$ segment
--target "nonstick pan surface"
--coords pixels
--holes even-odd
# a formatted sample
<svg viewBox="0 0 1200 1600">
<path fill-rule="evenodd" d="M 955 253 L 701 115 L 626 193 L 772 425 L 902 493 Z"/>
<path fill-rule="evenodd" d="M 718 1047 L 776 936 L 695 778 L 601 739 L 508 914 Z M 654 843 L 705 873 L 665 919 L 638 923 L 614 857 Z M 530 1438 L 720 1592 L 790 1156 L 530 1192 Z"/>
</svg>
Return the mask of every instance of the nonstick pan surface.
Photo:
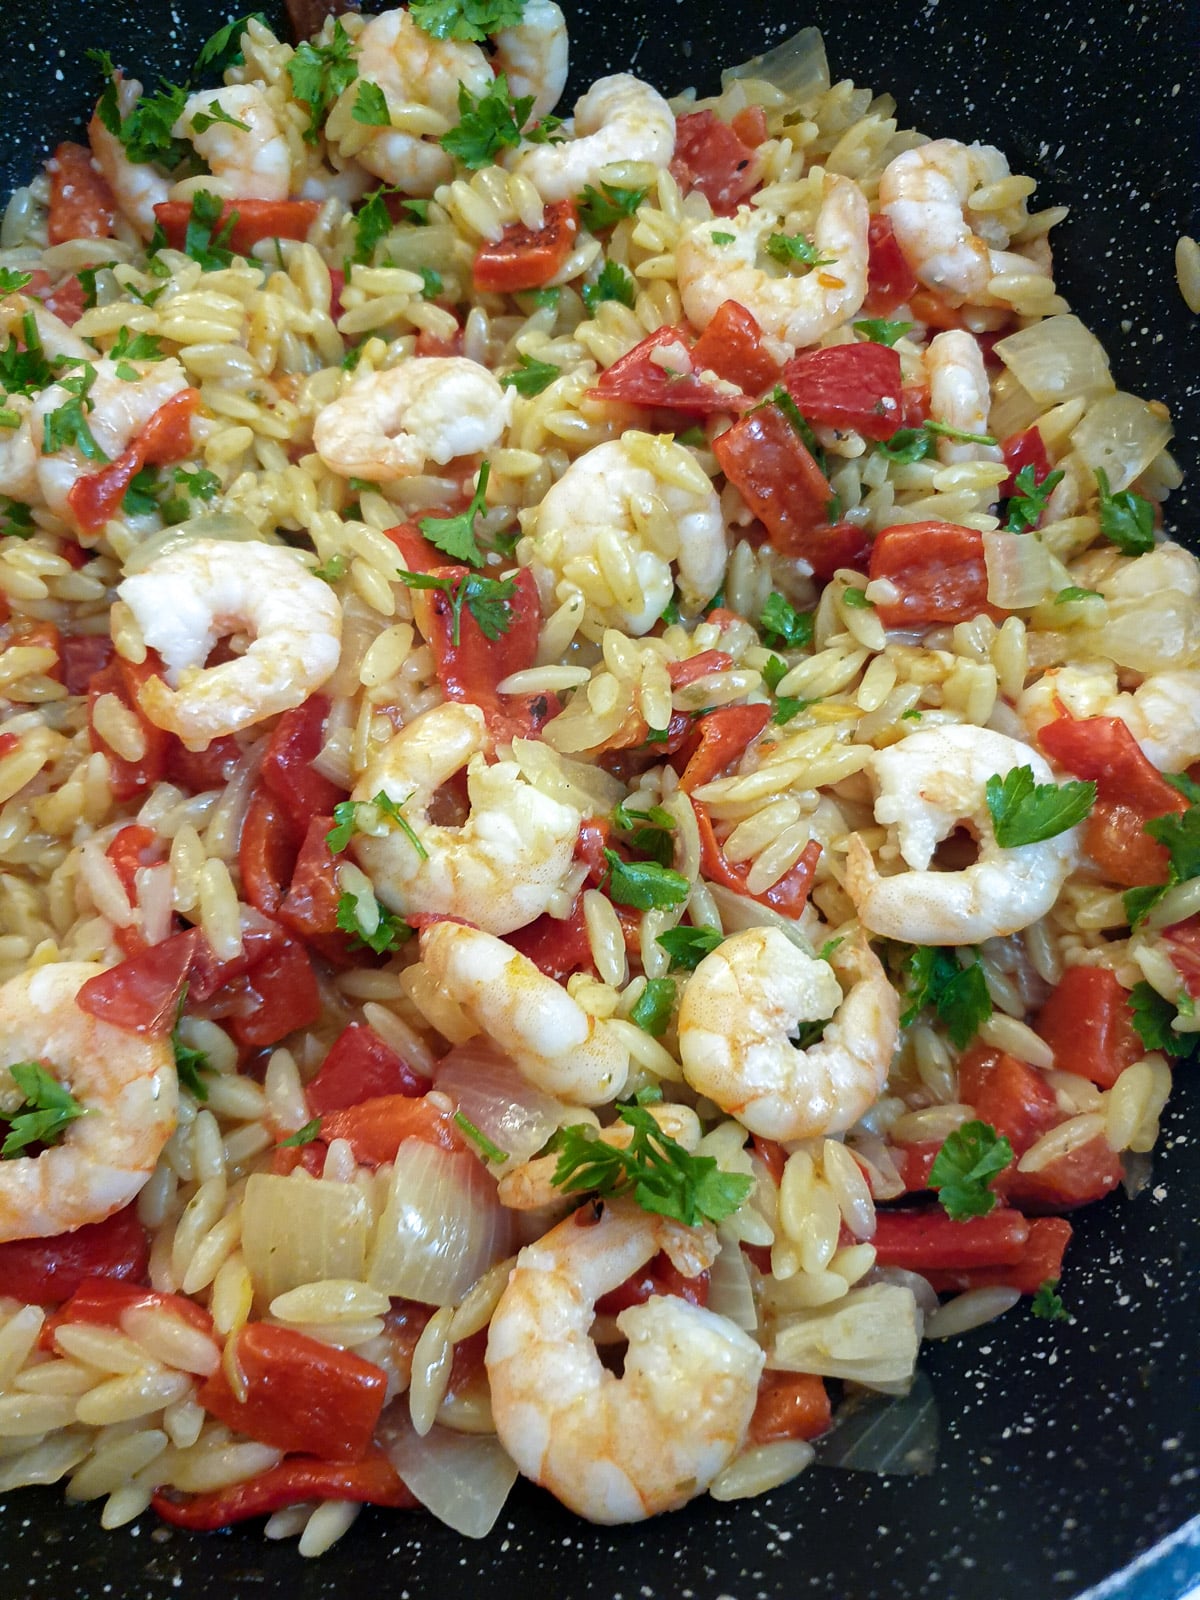
<svg viewBox="0 0 1200 1600">
<path fill-rule="evenodd" d="M 1036 1322 L 1023 1304 L 998 1323 L 923 1353 L 942 1415 L 941 1458 L 932 1476 L 886 1478 L 817 1469 L 770 1497 L 727 1508 L 704 1498 L 675 1516 L 630 1529 L 591 1529 L 522 1483 L 489 1541 L 468 1544 L 431 1520 L 369 1510 L 325 1559 L 304 1563 L 291 1546 L 264 1542 L 260 1524 L 201 1538 L 158 1527 L 150 1517 L 114 1535 L 101 1532 L 96 1507 L 66 1507 L 59 1490 L 25 1490 L 0 1505 L 0 1595 L 6 1600 L 112 1596 L 306 1600 L 486 1593 L 490 1600 L 815 1597 L 819 1600 L 1053 1600 L 1078 1594 L 1152 1549 L 1158 1554 L 1103 1592 L 1139 1600 L 1175 1600 L 1200 1580 L 1200 1533 L 1180 1532 L 1200 1507 L 1200 1277 L 1195 1244 L 1200 1213 L 1200 1092 L 1185 1070 L 1165 1120 L 1150 1186 L 1133 1202 L 1120 1192 L 1078 1216 L 1062 1290 L 1075 1315 L 1071 1324 Z M 1197 326 L 1174 285 L 1172 253 L 1180 232 L 1198 233 L 1195 130 L 1200 103 L 1193 8 L 1182 0 L 1126 4 L 889 0 L 889 4 L 704 0 L 562 0 L 571 24 L 574 88 L 605 71 L 631 68 L 665 90 L 714 87 L 720 67 L 745 58 L 808 23 L 823 29 L 833 73 L 896 95 L 902 120 L 932 135 L 993 141 L 1039 183 L 1036 204 L 1069 203 L 1072 216 L 1054 235 L 1060 287 L 1109 349 L 1118 383 L 1171 406 L 1179 457 L 1192 482 L 1168 502 L 1168 527 L 1198 548 Z M 202 39 L 235 12 L 213 0 L 80 0 L 51 8 L 44 0 L 2 0 L 0 21 L 0 190 L 27 179 L 56 140 L 81 128 L 97 86 L 83 50 L 100 44 L 143 79 L 184 74 Z"/>
</svg>

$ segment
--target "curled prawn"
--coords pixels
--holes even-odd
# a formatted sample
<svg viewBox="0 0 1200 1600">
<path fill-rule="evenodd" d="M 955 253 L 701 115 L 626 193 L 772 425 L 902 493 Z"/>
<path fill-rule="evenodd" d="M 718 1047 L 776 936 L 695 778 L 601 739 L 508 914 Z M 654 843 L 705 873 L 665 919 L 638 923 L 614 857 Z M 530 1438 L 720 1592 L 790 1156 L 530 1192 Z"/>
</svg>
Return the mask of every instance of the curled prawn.
<svg viewBox="0 0 1200 1600">
<path fill-rule="evenodd" d="M 880 209 L 890 219 L 898 245 L 919 281 L 956 304 L 994 305 L 1002 301 L 988 290 L 992 279 L 1010 271 L 1025 276 L 1038 269 L 1032 259 L 1002 247 L 1008 243 L 1007 233 L 992 222 L 993 238 L 982 238 L 967 220 L 966 211 L 971 194 L 981 185 L 1008 175 L 1008 165 L 1001 152 L 990 146 L 966 145 L 944 138 L 900 153 L 879 178 Z"/>
<path fill-rule="evenodd" d="M 881 965 L 861 933 L 840 943 L 827 962 L 807 956 L 776 928 L 751 928 L 731 935 L 701 961 L 683 991 L 678 1022 L 680 1057 L 686 1080 L 755 1133 L 772 1139 L 789 1140 L 846 1131 L 874 1104 L 885 1084 L 898 1036 L 898 999 Z M 800 1024 L 830 1019 L 819 1042 L 799 1049 L 790 1040 Z"/>
<path fill-rule="evenodd" d="M 503 1205 L 512 1210 L 533 1210 L 563 1201 L 563 1191 L 552 1182 L 559 1158 L 555 1155 L 531 1158 L 505 1172 L 498 1182 L 498 1197 Z M 690 1153 L 698 1148 L 702 1131 L 697 1113 L 686 1105 L 664 1102 L 645 1107 L 660 1130 Z M 634 1129 L 623 1121 L 599 1130 L 599 1141 L 613 1148 L 627 1148 L 634 1136 Z"/>
<path fill-rule="evenodd" d="M 863 193 L 851 179 L 828 173 L 811 238 L 819 263 L 800 275 L 774 275 L 759 261 L 768 237 L 779 231 L 778 220 L 765 211 L 742 206 L 734 217 L 693 223 L 681 236 L 676 249 L 677 275 L 684 308 L 694 327 L 706 329 L 723 302 L 733 298 L 753 313 L 765 332 L 794 350 L 812 345 L 861 309 L 867 288 L 869 210 Z"/>
<path fill-rule="evenodd" d="M 525 0 L 520 23 L 495 33 L 493 65 L 496 71 L 506 74 L 511 98 L 534 97 L 529 121 L 536 123 L 555 108 L 566 84 L 569 62 L 568 32 L 564 15 L 554 0 Z"/>
<path fill-rule="evenodd" d="M 575 105 L 573 118 L 562 126 L 568 137 L 564 143 L 526 147 L 504 163 L 530 180 L 546 202 L 575 198 L 587 184 L 598 182 L 605 168 L 619 162 L 644 162 L 660 167 L 669 165 L 675 146 L 675 118 L 666 100 L 651 86 L 628 73 L 599 78 Z"/>
<path fill-rule="evenodd" d="M 930 414 L 933 420 L 966 434 L 987 436 L 991 389 L 980 346 L 971 333 L 956 329 L 940 332 L 931 340 L 925 353 L 924 364 L 930 387 Z M 937 440 L 938 458 L 945 464 L 975 460 L 1001 460 L 1002 453 L 998 446 L 940 436 Z"/>
<path fill-rule="evenodd" d="M 587 1227 L 571 1216 L 521 1252 L 491 1321 L 486 1359 L 496 1430 L 502 1445 L 525 1475 L 549 1490 L 575 1512 L 600 1525 L 637 1521 L 681 1506 L 705 1489 L 740 1449 L 754 1409 L 764 1357 L 756 1342 L 729 1320 L 674 1296 L 656 1296 L 619 1314 L 616 1327 L 629 1341 L 620 1378 L 603 1366 L 589 1332 L 598 1298 L 623 1283 L 661 1249 L 690 1277 L 716 1254 L 711 1238 L 623 1202 L 606 1206 L 601 1220 Z"/>
<path fill-rule="evenodd" d="M 446 702 L 422 713 L 400 730 L 371 762 L 353 792 L 354 801 L 369 801 L 382 792 L 403 809 L 406 828 L 355 836 L 354 850 L 384 904 L 397 912 L 458 917 L 500 935 L 524 926 L 546 911 L 570 870 L 582 816 L 574 807 L 547 796 L 529 784 L 513 761 L 486 762 L 484 755 L 489 743 L 484 713 L 474 704 Z M 438 790 L 465 767 L 471 811 L 460 828 L 430 823 L 427 813 Z"/>
<path fill-rule="evenodd" d="M 849 836 L 845 885 L 863 925 L 875 934 L 917 945 L 962 945 L 1015 933 L 1039 920 L 1052 908 L 1077 858 L 1076 828 L 1039 842 L 1005 848 L 997 843 L 985 793 L 988 779 L 1027 765 L 1037 784 L 1053 782 L 1051 770 L 1040 754 L 1025 744 L 983 727 L 953 725 L 918 731 L 872 756 L 871 770 L 877 788 L 876 821 L 895 828 L 898 851 L 909 870 L 883 878 L 859 834 Z M 937 871 L 931 867 L 936 847 L 961 828 L 978 840 L 978 860 L 960 871 Z"/>
<path fill-rule="evenodd" d="M 311 574 L 294 551 L 257 541 L 233 542 L 199 537 L 162 553 L 144 571 L 124 579 L 117 592 L 133 613 L 146 644 L 159 652 L 167 670 L 166 680 L 151 676 L 141 688 L 141 708 L 152 723 L 177 735 L 189 748 L 202 749 L 215 737 L 230 734 L 302 703 L 327 679 L 338 663 L 342 609 L 330 586 Z M 253 635 L 244 654 L 211 667 L 203 665 L 219 637 L 242 632 Z"/>
<path fill-rule="evenodd" d="M 88 124 L 88 137 L 97 165 L 110 186 L 122 212 L 143 239 L 150 239 L 157 225 L 155 206 L 168 200 L 172 188 L 169 180 L 152 162 L 132 162 L 120 139 L 105 127 L 97 112 Z M 142 85 L 136 80 L 118 76 L 115 82 L 118 113 L 122 120 L 128 117 L 142 95 Z"/>
<path fill-rule="evenodd" d="M 226 198 L 286 199 L 290 191 L 292 162 L 289 147 L 274 111 L 260 85 L 235 84 L 190 95 L 172 130 L 173 137 L 189 140 L 211 170 L 199 183 L 201 187 Z"/>
<path fill-rule="evenodd" d="M 1161 771 L 1180 772 L 1200 758 L 1200 670 L 1193 668 L 1150 674 L 1133 691 L 1119 691 L 1116 668 L 1106 662 L 1050 669 L 1021 695 L 1016 708 L 1031 735 L 1066 711 L 1074 718 L 1115 717 L 1124 722 L 1151 763 Z"/>
<path fill-rule="evenodd" d="M 385 371 L 358 374 L 340 398 L 321 408 L 313 425 L 314 446 L 322 460 L 333 472 L 374 482 L 389 482 L 421 472 L 428 460 L 443 465 L 457 457 L 484 452 L 500 438 L 510 422 L 514 397 L 486 368 L 464 357 L 417 357 Z"/>
<path fill-rule="evenodd" d="M 575 1104 L 598 1104 L 614 1099 L 623 1087 L 628 1073 L 629 1053 L 614 1028 L 586 1013 L 565 988 L 541 972 L 533 962 L 493 935 L 458 923 L 439 922 L 421 931 L 421 957 L 425 968 L 441 988 L 536 1087 Z"/>
<path fill-rule="evenodd" d="M 68 962 L 37 967 L 0 986 L 0 1034 L 7 1060 L 39 1063 L 70 1091 L 85 1113 L 68 1124 L 60 1140 L 37 1155 L 19 1155 L 0 1164 L 0 1241 L 51 1236 L 103 1220 L 133 1199 L 147 1181 L 177 1121 L 178 1085 L 170 1040 L 132 1033 L 84 1012 L 76 1002 L 81 985 L 105 970 L 94 963 Z"/>
<path fill-rule="evenodd" d="M 677 572 L 684 609 L 697 609 L 717 590 L 724 575 L 727 551 L 724 521 L 718 496 L 702 470 L 684 448 L 668 439 L 629 431 L 619 440 L 603 442 L 575 460 L 546 494 L 532 519 L 533 533 L 520 552 L 544 587 L 551 588 L 560 602 L 581 591 L 587 598 L 592 622 L 642 636 L 653 626 L 671 597 Z"/>
</svg>

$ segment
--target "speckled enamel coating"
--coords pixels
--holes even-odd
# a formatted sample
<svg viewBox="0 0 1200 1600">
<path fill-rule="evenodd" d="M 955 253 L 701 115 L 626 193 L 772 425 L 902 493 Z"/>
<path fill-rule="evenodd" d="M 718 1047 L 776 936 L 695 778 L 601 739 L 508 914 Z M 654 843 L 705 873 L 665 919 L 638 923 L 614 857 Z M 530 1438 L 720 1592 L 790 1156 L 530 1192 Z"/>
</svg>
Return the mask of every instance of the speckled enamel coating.
<svg viewBox="0 0 1200 1600">
<path fill-rule="evenodd" d="M 1062 1600 L 1099 1581 L 1184 1524 L 1200 1506 L 1200 1278 L 1195 1241 L 1200 1235 L 1200 1091 L 1187 1071 L 1165 1123 L 1150 1188 L 1133 1204 L 1120 1193 L 1079 1217 L 1062 1290 L 1076 1317 L 1071 1324 L 1037 1323 L 1024 1304 L 995 1325 L 924 1354 L 943 1418 L 941 1463 L 930 1477 L 882 1479 L 824 1469 L 764 1499 L 729 1508 L 706 1500 L 638 1529 L 598 1530 L 578 1523 L 547 1497 L 522 1485 L 488 1542 L 472 1546 L 431 1521 L 369 1511 L 327 1558 L 304 1563 L 291 1546 L 264 1543 L 258 1523 L 219 1537 L 178 1534 L 147 1518 L 115 1535 L 100 1532 L 97 1508 L 67 1508 L 59 1490 L 24 1491 L 0 1504 L 0 1595 L 6 1600 L 164 1600 L 218 1594 L 229 1600 L 345 1600 L 368 1592 L 400 1600 L 473 1593 L 491 1600 L 926 1600 Z M 1073 305 L 1109 348 L 1118 382 L 1170 404 L 1190 488 L 1170 499 L 1167 522 L 1197 547 L 1199 330 L 1176 292 L 1172 255 L 1180 231 L 1200 232 L 1194 131 L 1200 106 L 1194 7 L 1183 0 L 1128 5 L 1111 0 L 994 0 L 989 3 L 752 0 L 739 8 L 724 0 L 562 0 L 572 28 L 574 93 L 599 72 L 633 68 L 665 90 L 715 86 L 717 72 L 811 22 L 824 30 L 833 72 L 895 95 L 903 122 L 933 134 L 994 142 L 1040 183 L 1034 204 L 1070 203 L 1074 214 L 1054 235 L 1060 282 Z M 0 187 L 25 177 L 54 140 L 82 122 L 94 78 L 82 50 L 103 43 L 129 70 L 178 76 L 210 30 L 245 7 L 89 0 L 51 8 L 45 0 L 5 0 L 0 10 Z M 1183 1540 L 1136 1588 L 1137 1600 L 1176 1600 L 1200 1574 L 1197 1540 Z"/>
</svg>

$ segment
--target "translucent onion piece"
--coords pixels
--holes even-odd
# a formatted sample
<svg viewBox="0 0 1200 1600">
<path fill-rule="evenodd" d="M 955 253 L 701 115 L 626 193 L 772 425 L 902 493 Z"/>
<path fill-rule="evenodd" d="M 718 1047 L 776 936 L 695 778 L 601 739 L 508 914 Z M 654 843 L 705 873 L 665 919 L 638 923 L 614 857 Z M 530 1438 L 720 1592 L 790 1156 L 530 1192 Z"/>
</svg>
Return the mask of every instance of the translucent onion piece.
<svg viewBox="0 0 1200 1600">
<path fill-rule="evenodd" d="M 987 598 L 991 604 L 1007 610 L 1031 609 L 1070 585 L 1071 575 L 1035 535 L 995 531 L 982 534 L 988 582 Z"/>
<path fill-rule="evenodd" d="M 889 1267 L 875 1267 L 863 1282 L 867 1284 L 884 1283 L 907 1289 L 912 1293 L 922 1322 L 936 1311 L 940 1303 L 938 1295 L 924 1276 L 905 1268 Z"/>
<path fill-rule="evenodd" d="M 497 1201 L 495 1183 L 473 1154 L 454 1154 L 416 1138 L 402 1142 L 396 1157 L 387 1201 L 376 1231 L 365 1279 L 386 1294 L 412 1299 L 440 1307 L 458 1301 L 482 1273 L 508 1253 L 508 1215 Z"/>
<path fill-rule="evenodd" d="M 815 916 L 810 918 L 808 906 L 799 920 L 790 919 L 770 907 L 762 905 L 721 885 L 709 884 L 708 886 L 719 911 L 725 931 L 729 933 L 749 928 L 766 927 L 776 928 L 809 957 L 815 955 L 814 944 L 805 932 L 805 924 L 815 924 Z"/>
<path fill-rule="evenodd" d="M 1069 313 L 1051 317 L 998 341 L 995 346 L 996 353 L 1031 397 L 1044 404 L 1056 404 L 1076 397 L 1093 398 L 1112 393 L 1115 388 L 1103 346 L 1078 318 Z"/>
<path fill-rule="evenodd" d="M 938 1411 L 930 1380 L 918 1370 L 909 1393 L 900 1397 L 854 1396 L 836 1413 L 833 1430 L 815 1445 L 817 1464 L 850 1470 L 899 1475 L 929 1475 L 936 1465 L 939 1433 Z"/>
<path fill-rule="evenodd" d="M 153 534 L 138 544 L 123 561 L 123 572 L 128 575 L 143 571 L 160 556 L 200 538 L 218 539 L 234 542 L 280 542 L 262 533 L 242 514 L 234 512 L 206 512 Z"/>
<path fill-rule="evenodd" d="M 1104 469 L 1113 492 L 1125 489 L 1139 477 L 1168 443 L 1173 431 L 1169 420 L 1143 400 L 1124 391 L 1108 395 L 1091 405 L 1071 435 L 1072 446 L 1090 469 Z"/>
<path fill-rule="evenodd" d="M 1152 1155 L 1148 1152 L 1138 1152 L 1127 1150 L 1121 1153 L 1121 1164 L 1123 1171 L 1121 1183 L 1128 1199 L 1135 1199 L 1151 1183 L 1153 1171 Z"/>
<path fill-rule="evenodd" d="M 794 1314 L 779 1324 L 771 1352 L 771 1367 L 851 1380 L 870 1387 L 903 1382 L 912 1376 L 920 1340 L 917 1305 L 911 1290 L 890 1284 L 878 1283 L 855 1289 L 831 1305 Z"/>
<path fill-rule="evenodd" d="M 747 1265 L 737 1237 L 723 1226 L 718 1228 L 721 1249 L 711 1269 L 709 1290 L 708 1309 L 728 1319 L 741 1329 L 753 1333 L 758 1328 L 758 1319 Z"/>
<path fill-rule="evenodd" d="M 1078 643 L 1079 653 L 1109 658 L 1118 665 L 1149 674 L 1161 669 L 1165 661 L 1176 669 L 1184 668 L 1200 657 L 1200 627 L 1197 623 L 1194 601 L 1176 591 L 1167 590 L 1159 595 L 1140 597 L 1134 600 L 1110 602 L 1106 619 L 1100 626 L 1079 628 L 1072 636 Z"/>
<path fill-rule="evenodd" d="M 294 1175 L 252 1174 L 247 1182 L 242 1212 L 242 1249 L 258 1303 L 264 1306 L 278 1296 L 302 1285 L 332 1279 L 362 1280 L 373 1213 L 365 1196 L 355 1186 Z"/>
<path fill-rule="evenodd" d="M 413 1493 L 432 1514 L 466 1538 L 484 1538 L 496 1524 L 519 1470 L 494 1436 L 461 1433 L 436 1425 L 423 1438 L 415 1433 L 403 1399 L 389 1408 L 380 1421 L 376 1436 L 395 1469 Z"/>
<path fill-rule="evenodd" d="M 453 269 L 457 239 L 455 230 L 451 224 L 430 224 L 432 225 L 395 228 L 388 233 L 386 246 L 388 262 L 403 269 L 420 273 L 422 268 L 445 272 Z"/>
<path fill-rule="evenodd" d="M 510 1061 L 492 1048 L 486 1041 L 478 1037 L 454 1048 L 437 1067 L 436 1085 L 481 1132 L 516 1164 L 526 1160 L 539 1151 L 567 1114 L 560 1101 L 533 1088 Z"/>
<path fill-rule="evenodd" d="M 769 82 L 788 98 L 802 105 L 830 89 L 831 81 L 826 53 L 821 33 L 810 25 L 772 49 L 722 73 L 722 90 L 737 79 L 752 78 Z"/>
<path fill-rule="evenodd" d="M 988 422 L 988 431 L 998 438 L 1006 438 L 1027 428 L 1037 421 L 1046 408 L 1042 403 L 1034 400 L 1010 372 L 1000 372 L 993 382 L 992 400 Z"/>
</svg>

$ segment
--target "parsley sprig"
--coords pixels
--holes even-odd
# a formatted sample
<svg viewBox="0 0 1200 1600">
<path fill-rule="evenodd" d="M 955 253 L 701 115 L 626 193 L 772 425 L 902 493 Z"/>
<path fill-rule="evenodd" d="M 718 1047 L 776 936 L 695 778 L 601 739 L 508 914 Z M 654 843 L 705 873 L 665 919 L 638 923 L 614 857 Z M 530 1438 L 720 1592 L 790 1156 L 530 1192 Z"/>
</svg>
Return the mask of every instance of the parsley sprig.
<svg viewBox="0 0 1200 1600">
<path fill-rule="evenodd" d="M 936 1191 L 943 1209 L 953 1221 L 988 1215 L 995 1207 L 997 1198 L 989 1182 L 1012 1161 L 1014 1153 L 1009 1138 L 997 1134 L 996 1129 L 984 1121 L 974 1120 L 964 1124 L 946 1138 L 930 1169 L 929 1185 Z"/>
<path fill-rule="evenodd" d="M 630 273 L 616 261 L 606 260 L 595 282 L 582 285 L 581 295 L 587 310 L 594 316 L 600 304 L 606 301 L 614 301 L 629 308 L 633 307 L 636 297 L 636 283 Z"/>
<path fill-rule="evenodd" d="M 589 184 L 585 186 L 578 200 L 580 222 L 594 233 L 609 227 L 626 217 L 632 216 L 649 192 L 646 188 L 628 188 L 601 182 L 599 190 Z"/>
<path fill-rule="evenodd" d="M 8 1159 L 19 1156 L 32 1144 L 49 1145 L 60 1139 L 70 1122 L 86 1114 L 85 1110 L 68 1090 L 40 1063 L 27 1061 L 13 1064 L 7 1069 L 23 1097 L 20 1109 L 3 1115 L 10 1128 L 0 1151 L 0 1158 Z"/>
<path fill-rule="evenodd" d="M 515 593 L 515 581 L 511 579 L 497 580 L 475 573 L 467 573 L 459 578 L 447 578 L 400 569 L 397 576 L 411 588 L 441 591 L 451 602 L 451 644 L 456 647 L 460 644 L 462 611 L 465 607 L 486 639 L 493 642 L 512 627 L 513 619 L 512 599 Z"/>
<path fill-rule="evenodd" d="M 381 837 L 393 830 L 398 830 L 405 836 L 418 856 L 423 860 L 428 859 L 428 852 L 401 809 L 407 800 L 397 802 L 381 790 L 369 801 L 342 801 L 333 807 L 334 826 L 326 833 L 326 842 L 331 852 L 337 854 L 345 851 L 356 832 L 376 837 Z"/>
<path fill-rule="evenodd" d="M 458 94 L 459 122 L 441 138 L 440 144 L 449 154 L 473 171 L 490 164 L 501 150 L 519 146 L 534 103 L 534 96 L 511 97 L 507 75 L 501 72 L 484 93 L 476 97 L 461 83 Z"/>
<path fill-rule="evenodd" d="M 956 1048 L 963 1049 L 992 1014 L 993 1008 L 982 968 L 977 960 L 963 967 L 951 950 L 943 947 L 918 946 L 913 948 L 904 965 L 906 1008 L 901 1017 L 901 1025 L 908 1028 L 924 1008 L 932 1007 Z"/>
<path fill-rule="evenodd" d="M 241 37 L 250 21 L 257 21 L 265 26 L 269 26 L 265 13 L 256 11 L 229 22 L 213 34 L 202 47 L 195 64 L 196 74 L 210 72 L 216 75 L 223 75 L 227 69 L 243 63 L 244 55 L 241 45 Z"/>
<path fill-rule="evenodd" d="M 225 202 L 219 197 L 206 190 L 198 190 L 193 194 L 191 208 L 185 229 L 184 253 L 206 272 L 224 269 L 232 264 L 235 253 L 228 244 L 239 215 L 235 209 L 225 213 Z"/>
<path fill-rule="evenodd" d="M 723 1173 L 714 1157 L 692 1155 L 661 1129 L 649 1111 L 638 1105 L 620 1105 L 618 1117 L 634 1131 L 630 1144 L 623 1149 L 601 1142 L 594 1127 L 579 1124 L 559 1130 L 550 1147 L 559 1155 L 552 1182 L 566 1193 L 593 1193 L 614 1198 L 630 1194 L 642 1209 L 695 1227 L 705 1221 L 716 1223 L 733 1214 L 746 1199 L 754 1182 L 748 1175 Z"/>
<path fill-rule="evenodd" d="M 451 517 L 423 517 L 418 522 L 419 531 L 437 548 L 454 559 L 477 567 L 483 564 L 483 555 L 478 546 L 475 535 L 475 520 L 486 511 L 486 490 L 490 474 L 490 463 L 485 459 L 481 463 L 476 485 L 470 503 L 462 513 Z"/>
<path fill-rule="evenodd" d="M 1125 555 L 1134 556 L 1148 552 L 1153 547 L 1154 507 L 1150 501 L 1128 490 L 1111 493 L 1108 476 L 1103 469 L 1096 469 L 1100 532 Z"/>
<path fill-rule="evenodd" d="M 613 850 L 605 849 L 604 854 L 610 870 L 608 893 L 614 903 L 633 907 L 639 910 L 668 909 L 686 902 L 692 886 L 687 877 L 671 868 L 654 861 L 626 861 Z"/>
<path fill-rule="evenodd" d="M 703 958 L 722 942 L 724 935 L 715 928 L 707 926 L 686 926 L 680 925 L 659 935 L 656 941 L 671 958 L 670 971 L 695 970 Z"/>
<path fill-rule="evenodd" d="M 501 30 L 519 25 L 523 17 L 525 0 L 410 0 L 409 13 L 413 21 L 425 32 L 434 38 L 479 42 Z"/>
<path fill-rule="evenodd" d="M 660 806 L 651 806 L 645 810 L 631 809 L 626 802 L 621 802 L 614 810 L 612 817 L 614 827 L 627 836 L 626 841 L 630 849 L 640 856 L 648 857 L 664 866 L 668 866 L 673 858 L 675 822 L 670 813 Z"/>
<path fill-rule="evenodd" d="M 188 153 L 188 143 L 175 137 L 172 130 L 184 110 L 188 92 L 186 86 L 175 85 L 161 78 L 158 92 L 142 95 L 127 114 L 122 118 L 118 98 L 116 70 L 110 55 L 102 50 L 89 50 L 86 57 L 98 66 L 107 81 L 97 105 L 97 116 L 105 130 L 121 143 L 129 160 L 136 164 L 156 163 L 169 170 L 176 169 Z"/>
<path fill-rule="evenodd" d="M 1005 530 L 1020 533 L 1037 528 L 1044 513 L 1049 497 L 1064 475 L 1062 469 L 1049 472 L 1040 482 L 1035 481 L 1035 467 L 1030 464 L 1021 468 L 1014 479 L 1014 491 L 1008 500 Z"/>
<path fill-rule="evenodd" d="M 994 773 L 987 781 L 985 791 L 987 807 L 992 818 L 996 842 L 1003 848 L 1012 848 L 1044 841 L 1073 827 L 1088 815 L 1096 799 L 1097 787 L 1093 781 L 1069 780 L 1061 784 L 1037 784 L 1032 768 L 1027 765 L 1011 769 L 1004 777 Z"/>
<path fill-rule="evenodd" d="M 335 21 L 331 39 L 327 45 L 316 45 L 306 41 L 298 45 L 286 68 L 296 99 L 308 108 L 310 122 L 303 135 L 306 142 L 315 144 L 326 116 L 333 103 L 358 75 L 355 46 L 339 20 Z"/>
<path fill-rule="evenodd" d="M 913 329 L 914 325 L 911 321 L 893 321 L 885 319 L 866 318 L 855 321 L 853 325 L 855 331 L 861 334 L 867 341 L 892 347 L 903 337 Z"/>
<path fill-rule="evenodd" d="M 1180 1059 L 1189 1058 L 1200 1051 L 1200 1034 L 1179 1032 L 1172 1027 L 1177 1010 L 1146 981 L 1140 981 L 1131 990 L 1128 1001 L 1133 1026 L 1148 1051 L 1159 1051 Z"/>
<path fill-rule="evenodd" d="M 814 613 L 799 612 L 780 594 L 774 592 L 769 595 L 760 615 L 759 629 L 765 643 L 773 648 L 806 649 L 811 647 L 814 636 Z"/>
<path fill-rule="evenodd" d="M 676 997 L 676 984 L 669 978 L 650 978 L 629 1014 L 630 1020 L 644 1031 L 655 1037 L 660 1037 L 665 1033 L 670 1021 Z"/>
<path fill-rule="evenodd" d="M 1030 1308 L 1032 1315 L 1045 1321 L 1070 1321 L 1070 1315 L 1057 1291 L 1058 1279 L 1046 1279 L 1040 1284 L 1031 1301 Z"/>
</svg>

